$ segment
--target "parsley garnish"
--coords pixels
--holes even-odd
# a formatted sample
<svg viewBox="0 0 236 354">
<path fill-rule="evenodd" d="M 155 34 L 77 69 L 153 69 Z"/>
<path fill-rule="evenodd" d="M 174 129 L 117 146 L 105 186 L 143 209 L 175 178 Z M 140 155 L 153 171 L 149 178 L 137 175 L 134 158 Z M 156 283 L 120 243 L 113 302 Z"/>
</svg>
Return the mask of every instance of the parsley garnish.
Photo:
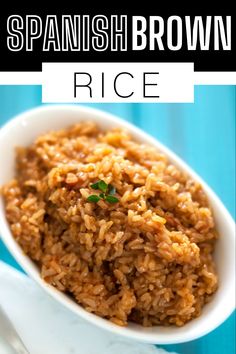
<svg viewBox="0 0 236 354">
<path fill-rule="evenodd" d="M 101 191 L 102 192 L 98 195 L 90 195 L 87 199 L 88 202 L 92 202 L 96 203 L 101 199 L 108 202 L 108 203 L 113 204 L 117 203 L 119 200 L 118 198 L 113 195 L 117 192 L 116 191 L 115 187 L 110 184 L 108 184 L 102 180 L 101 180 L 97 182 L 90 185 L 90 186 L 92 189 Z"/>
</svg>

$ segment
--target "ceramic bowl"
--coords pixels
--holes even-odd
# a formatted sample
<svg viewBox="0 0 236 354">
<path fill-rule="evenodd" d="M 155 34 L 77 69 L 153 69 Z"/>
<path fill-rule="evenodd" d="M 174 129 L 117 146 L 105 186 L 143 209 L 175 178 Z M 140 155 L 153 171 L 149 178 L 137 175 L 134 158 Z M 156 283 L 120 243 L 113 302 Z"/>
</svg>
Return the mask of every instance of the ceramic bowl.
<svg viewBox="0 0 236 354">
<path fill-rule="evenodd" d="M 220 237 L 216 244 L 215 259 L 219 276 L 219 288 L 213 297 L 211 302 L 204 306 L 201 316 L 180 327 L 168 327 L 156 326 L 147 328 L 131 323 L 126 327 L 120 327 L 108 321 L 88 312 L 66 295 L 44 282 L 40 277 L 39 269 L 23 252 L 14 239 L 6 219 L 3 200 L 0 198 L 0 229 L 1 237 L 8 249 L 28 275 L 34 279 L 41 287 L 57 301 L 75 313 L 81 318 L 90 322 L 99 327 L 122 336 L 132 338 L 138 341 L 160 344 L 170 344 L 191 341 L 208 333 L 224 322 L 233 311 L 235 306 L 235 224 L 229 213 L 216 195 L 202 179 L 185 163 L 171 151 L 155 139 L 136 127 L 110 114 L 98 110 L 76 105 L 67 106 L 60 105 L 45 106 L 31 110 L 19 115 L 8 122 L 0 131 L 0 186 L 14 177 L 15 157 L 15 146 L 26 146 L 33 142 L 36 137 L 50 130 L 55 130 L 66 127 L 82 120 L 96 121 L 103 128 L 124 127 L 131 133 L 134 138 L 141 142 L 150 144 L 166 154 L 172 162 L 202 184 L 213 210 Z"/>
</svg>

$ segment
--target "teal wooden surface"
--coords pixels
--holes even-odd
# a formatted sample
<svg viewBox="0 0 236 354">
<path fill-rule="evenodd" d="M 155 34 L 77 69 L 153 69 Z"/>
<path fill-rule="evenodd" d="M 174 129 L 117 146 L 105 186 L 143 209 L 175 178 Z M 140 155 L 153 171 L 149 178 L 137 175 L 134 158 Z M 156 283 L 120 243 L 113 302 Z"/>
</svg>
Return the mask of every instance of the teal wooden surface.
<svg viewBox="0 0 236 354">
<path fill-rule="evenodd" d="M 235 108 L 236 90 L 235 86 L 197 86 L 195 90 L 195 104 L 98 104 L 90 105 L 115 114 L 133 123 L 154 136 L 181 156 L 216 192 L 231 213 L 235 218 L 235 129 L 236 113 Z M 169 350 L 173 350 L 183 354 L 235 354 L 235 313 L 223 324 L 209 335 L 198 340 L 177 345 L 163 346 Z M 41 104 L 41 86 L 0 86 L 0 126 L 16 114 Z M 0 241 L 0 259 L 1 259 L 19 269 L 20 268 Z"/>
</svg>

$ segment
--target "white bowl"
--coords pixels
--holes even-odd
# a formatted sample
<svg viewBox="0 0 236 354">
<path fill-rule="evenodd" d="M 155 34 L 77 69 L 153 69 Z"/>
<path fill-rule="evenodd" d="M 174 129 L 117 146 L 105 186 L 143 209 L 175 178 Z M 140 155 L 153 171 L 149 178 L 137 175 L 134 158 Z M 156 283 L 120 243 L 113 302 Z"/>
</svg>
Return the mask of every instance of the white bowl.
<svg viewBox="0 0 236 354">
<path fill-rule="evenodd" d="M 89 120 L 97 122 L 102 128 L 124 127 L 139 141 L 153 145 L 166 154 L 172 162 L 201 183 L 208 197 L 213 210 L 220 238 L 217 242 L 215 257 L 219 279 L 219 288 L 213 297 L 212 301 L 204 307 L 200 317 L 191 321 L 182 327 L 166 327 L 158 326 L 147 328 L 131 323 L 126 327 L 120 327 L 108 321 L 86 311 L 67 296 L 46 283 L 42 280 L 38 269 L 28 257 L 24 255 L 21 249 L 14 239 L 11 232 L 5 216 L 3 198 L 0 199 L 0 232 L 3 240 L 8 249 L 27 273 L 48 293 L 55 299 L 82 318 L 102 328 L 117 334 L 140 341 L 158 344 L 169 344 L 185 342 L 198 338 L 208 333 L 225 321 L 235 308 L 235 257 L 234 253 L 235 247 L 234 222 L 229 213 L 215 194 L 198 175 L 178 157 L 156 140 L 139 129 L 132 125 L 114 116 L 95 109 L 78 106 L 53 105 L 42 107 L 28 111 L 18 116 L 5 125 L 0 131 L 0 186 L 14 177 L 15 155 L 15 146 L 28 146 L 39 135 L 50 130 L 57 130 L 82 120 Z"/>
</svg>

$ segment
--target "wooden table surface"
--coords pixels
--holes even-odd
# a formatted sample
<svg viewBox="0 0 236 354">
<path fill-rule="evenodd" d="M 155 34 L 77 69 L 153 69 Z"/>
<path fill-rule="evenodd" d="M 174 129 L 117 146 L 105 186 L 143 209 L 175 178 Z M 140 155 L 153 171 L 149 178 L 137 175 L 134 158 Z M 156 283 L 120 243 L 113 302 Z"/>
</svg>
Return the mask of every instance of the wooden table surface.
<svg viewBox="0 0 236 354">
<path fill-rule="evenodd" d="M 231 213 L 235 218 L 235 152 L 236 90 L 235 86 L 196 86 L 195 91 L 195 104 L 93 104 L 92 106 L 111 112 L 133 123 L 157 138 L 184 159 L 216 192 Z M 201 339 L 177 345 L 163 346 L 169 350 L 174 350 L 182 354 L 235 354 L 235 313 L 227 321 L 214 331 Z M 0 126 L 15 115 L 27 109 L 41 105 L 41 86 L 0 86 Z M 0 241 L 0 259 L 15 267 L 20 268 Z"/>
</svg>

